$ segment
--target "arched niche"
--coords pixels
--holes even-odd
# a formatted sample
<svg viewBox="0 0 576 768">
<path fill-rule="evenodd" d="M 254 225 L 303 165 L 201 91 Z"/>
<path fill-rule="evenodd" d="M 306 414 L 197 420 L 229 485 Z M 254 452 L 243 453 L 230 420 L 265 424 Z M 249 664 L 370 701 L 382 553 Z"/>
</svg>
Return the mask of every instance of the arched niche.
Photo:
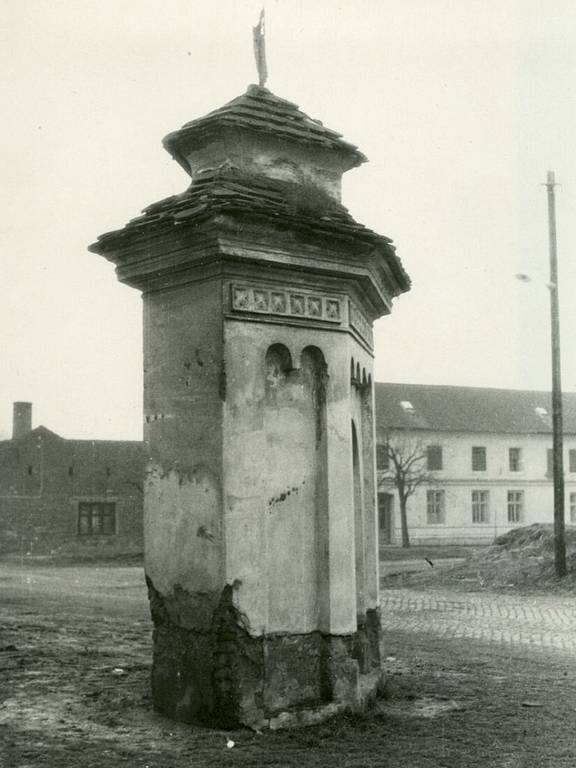
<svg viewBox="0 0 576 768">
<path fill-rule="evenodd" d="M 328 375 L 327 365 L 322 351 L 317 346 L 308 346 L 302 351 L 301 358 L 301 367 L 302 379 L 305 389 L 311 393 L 312 399 L 312 404 L 315 412 L 317 445 L 323 438 L 323 433 L 325 429 L 326 417 L 326 387 Z"/>
<path fill-rule="evenodd" d="M 297 368 L 293 370 L 290 355 L 284 346 L 276 344 L 268 349 L 266 356 L 266 395 L 263 419 L 265 482 L 268 488 L 261 529 L 264 538 L 269 577 L 266 614 L 270 632 L 288 632 L 295 626 L 303 624 L 310 631 L 329 631 L 329 529 L 328 522 L 326 397 L 327 367 L 323 353 L 318 347 L 307 346 L 294 362 Z M 290 599 L 286 600 L 286 584 L 290 584 Z"/>
<path fill-rule="evenodd" d="M 270 346 L 267 351 L 265 357 L 265 371 L 266 393 L 270 395 L 285 383 L 289 374 L 292 370 L 292 360 L 290 352 L 286 346 L 279 343 L 275 343 Z"/>
<path fill-rule="evenodd" d="M 365 597 L 365 576 L 364 525 L 363 480 L 362 459 L 361 452 L 362 448 L 360 444 L 358 431 L 353 418 L 351 424 L 352 460 L 353 495 L 354 511 L 354 541 L 355 561 L 356 605 L 357 621 L 360 626 L 364 619 Z"/>
</svg>

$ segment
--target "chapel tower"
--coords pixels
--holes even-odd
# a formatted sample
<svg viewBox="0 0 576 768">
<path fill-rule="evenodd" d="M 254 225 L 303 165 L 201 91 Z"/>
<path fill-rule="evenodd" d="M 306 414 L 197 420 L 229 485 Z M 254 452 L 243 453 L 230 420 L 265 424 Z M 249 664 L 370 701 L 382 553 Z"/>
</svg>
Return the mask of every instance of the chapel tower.
<svg viewBox="0 0 576 768">
<path fill-rule="evenodd" d="M 392 298 L 409 289 L 409 282 L 390 240 L 357 223 L 341 204 L 341 174 L 366 160 L 357 148 L 264 87 L 251 85 L 243 96 L 166 136 L 164 146 L 192 179 L 187 191 L 152 205 L 123 229 L 103 235 L 90 249 L 115 263 L 119 280 L 142 291 L 144 303 L 144 385 L 145 439 L 150 457 L 145 488 L 145 564 L 154 626 L 153 701 L 158 710 L 176 719 L 271 727 L 309 721 L 361 702 L 380 681 L 377 538 L 373 406 L 373 320 L 390 312 Z"/>
</svg>

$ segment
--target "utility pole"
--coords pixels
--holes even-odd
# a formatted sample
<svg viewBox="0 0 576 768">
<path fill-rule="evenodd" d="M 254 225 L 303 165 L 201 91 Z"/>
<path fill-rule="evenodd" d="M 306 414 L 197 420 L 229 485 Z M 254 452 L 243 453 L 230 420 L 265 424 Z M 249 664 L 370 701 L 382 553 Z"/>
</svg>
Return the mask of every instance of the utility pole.
<svg viewBox="0 0 576 768">
<path fill-rule="evenodd" d="M 563 438 L 561 370 L 559 317 L 559 296 L 556 231 L 555 182 L 554 172 L 548 170 L 546 182 L 548 205 L 550 277 L 551 347 L 552 375 L 552 405 L 554 516 L 555 570 L 557 576 L 562 577 L 567 574 L 566 555 L 564 497 Z"/>
</svg>

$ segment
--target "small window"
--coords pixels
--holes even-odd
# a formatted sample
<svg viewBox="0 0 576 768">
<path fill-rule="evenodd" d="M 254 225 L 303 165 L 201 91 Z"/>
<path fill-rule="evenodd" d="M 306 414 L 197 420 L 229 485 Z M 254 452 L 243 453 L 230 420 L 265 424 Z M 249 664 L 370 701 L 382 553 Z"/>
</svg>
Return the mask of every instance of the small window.
<svg viewBox="0 0 576 768">
<path fill-rule="evenodd" d="M 68 470 L 68 474 L 71 479 L 74 475 L 74 468 L 73 466 L 69 466 Z"/>
<path fill-rule="evenodd" d="M 80 502 L 78 508 L 78 535 L 113 535 L 116 531 L 116 507 L 115 503 L 109 502 Z"/>
<path fill-rule="evenodd" d="M 576 492 L 571 492 L 569 496 L 570 516 L 570 523 L 576 523 Z"/>
<path fill-rule="evenodd" d="M 427 490 L 427 524 L 443 524 L 445 521 L 445 494 L 443 490 Z"/>
<path fill-rule="evenodd" d="M 476 491 L 472 491 L 472 523 L 489 523 L 489 491 L 478 490 Z"/>
<path fill-rule="evenodd" d="M 576 472 L 576 449 L 569 449 L 568 455 L 569 461 L 569 472 L 572 473 Z"/>
<path fill-rule="evenodd" d="M 442 447 L 437 445 L 429 445 L 426 450 L 427 460 L 427 469 L 430 471 L 437 471 L 443 469 L 443 462 Z"/>
<path fill-rule="evenodd" d="M 472 471 L 486 471 L 486 447 L 472 447 Z"/>
<path fill-rule="evenodd" d="M 510 447 L 509 450 L 509 470 L 512 472 L 519 472 L 522 468 L 522 464 L 521 449 L 516 447 Z"/>
<path fill-rule="evenodd" d="M 388 470 L 390 465 L 388 451 L 386 445 L 377 445 L 376 450 L 376 454 L 377 470 Z"/>
<path fill-rule="evenodd" d="M 507 505 L 508 523 L 518 523 L 522 521 L 524 509 L 524 495 L 523 491 L 508 491 L 507 496 Z"/>
<path fill-rule="evenodd" d="M 111 475 L 111 467 L 107 466 L 106 469 L 106 477 L 110 477 Z"/>
<path fill-rule="evenodd" d="M 553 467 L 554 463 L 553 458 L 553 449 L 549 448 L 547 451 L 547 459 L 546 474 L 549 478 L 553 476 Z"/>
<path fill-rule="evenodd" d="M 33 472 L 33 466 L 28 464 L 27 471 L 28 476 L 32 476 Z"/>
</svg>

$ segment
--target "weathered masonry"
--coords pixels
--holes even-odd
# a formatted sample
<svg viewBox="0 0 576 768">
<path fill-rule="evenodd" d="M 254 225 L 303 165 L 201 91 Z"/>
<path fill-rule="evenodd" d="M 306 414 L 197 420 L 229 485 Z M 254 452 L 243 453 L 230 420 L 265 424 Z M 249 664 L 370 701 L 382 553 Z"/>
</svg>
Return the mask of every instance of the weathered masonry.
<svg viewBox="0 0 576 768">
<path fill-rule="evenodd" d="M 142 469 L 144 462 L 144 445 L 135 441 L 86 440 L 67 439 L 41 425 L 32 429 L 32 402 L 15 402 L 13 409 L 13 431 L 11 439 L 0 441 L 0 552 L 27 555 L 69 555 L 90 557 L 126 554 L 142 553 Z"/>
<path fill-rule="evenodd" d="M 157 710 L 177 719 L 276 727 L 311 720 L 363 701 L 380 681 L 372 362 L 372 322 L 390 311 L 391 300 L 410 286 L 390 240 L 358 224 L 340 203 L 341 175 L 366 160 L 357 148 L 263 87 L 250 86 L 244 96 L 166 136 L 163 144 L 193 180 L 186 192 L 152 205 L 123 229 L 103 235 L 90 249 L 116 263 L 118 279 L 144 292 L 145 437 L 150 455 L 145 492 L 145 561 L 154 625 L 153 699 Z"/>
</svg>

